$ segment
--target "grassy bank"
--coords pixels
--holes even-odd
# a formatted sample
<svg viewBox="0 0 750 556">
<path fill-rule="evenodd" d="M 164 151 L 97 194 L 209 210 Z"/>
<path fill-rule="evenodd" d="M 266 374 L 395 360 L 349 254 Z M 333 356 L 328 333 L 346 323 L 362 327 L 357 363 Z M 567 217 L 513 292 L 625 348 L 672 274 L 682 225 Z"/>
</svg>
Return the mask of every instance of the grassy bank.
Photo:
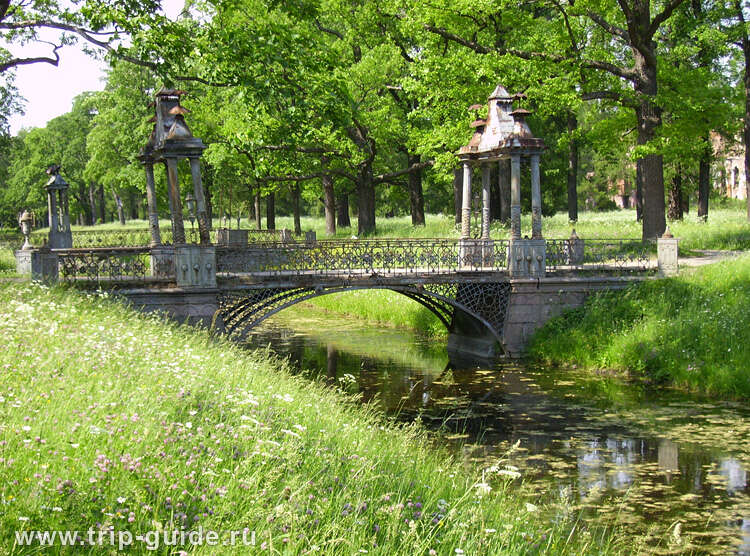
<svg viewBox="0 0 750 556">
<path fill-rule="evenodd" d="M 447 329 L 434 314 L 422 305 L 398 293 L 388 290 L 358 290 L 356 291 L 326 295 L 314 298 L 307 302 L 311 306 L 330 312 L 383 325 L 410 329 L 434 337 L 443 337 L 447 335 Z"/>
<path fill-rule="evenodd" d="M 750 398 L 750 344 L 747 340 L 750 333 L 750 256 L 745 256 L 702 268 L 692 273 L 669 279 L 645 282 L 622 292 L 606 293 L 590 299 L 584 307 L 552 320 L 535 334 L 529 349 L 530 356 L 538 361 L 559 364 L 576 365 L 591 369 L 616 369 L 657 382 L 697 391 L 733 397 Z"/>
<path fill-rule="evenodd" d="M 255 532 L 257 552 L 347 554 L 367 551 L 384 554 L 483 554 L 615 552 L 615 547 L 565 517 L 545 515 L 543 499 L 530 506 L 509 484 L 503 465 L 475 476 L 441 452 L 431 448 L 419 426 L 396 427 L 369 410 L 346 402 L 341 394 L 287 374 L 282 364 L 259 352 L 250 353 L 206 333 L 142 316 L 105 298 L 30 285 L 0 285 L 0 305 L 4 310 L 0 331 L 0 553 L 21 554 L 39 549 L 15 545 L 15 531 L 114 529 L 117 538 L 128 539 L 124 531 L 148 536 L 132 547 L 135 553 L 238 553 L 237 546 L 154 546 L 155 532 L 174 529 Z M 68 550 L 56 545 L 52 553 L 79 553 L 83 547 Z M 109 545 L 91 548 L 90 553 L 112 553 Z"/>
</svg>

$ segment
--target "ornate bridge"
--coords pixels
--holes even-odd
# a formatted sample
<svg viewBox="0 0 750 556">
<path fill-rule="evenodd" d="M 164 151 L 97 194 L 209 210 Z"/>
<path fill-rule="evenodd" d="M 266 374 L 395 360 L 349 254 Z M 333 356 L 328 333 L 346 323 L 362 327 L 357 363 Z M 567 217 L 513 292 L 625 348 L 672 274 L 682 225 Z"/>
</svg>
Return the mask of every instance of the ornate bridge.
<svg viewBox="0 0 750 556">
<path fill-rule="evenodd" d="M 82 287 L 115 290 L 148 309 L 164 309 L 179 317 L 204 320 L 229 334 L 241 336 L 271 315 L 304 300 L 331 293 L 364 289 L 388 289 L 403 294 L 431 310 L 454 335 L 508 347 L 512 342 L 508 326 L 532 318 L 513 310 L 513 297 L 522 283 L 540 299 L 550 291 L 570 291 L 571 281 L 601 284 L 603 278 L 620 287 L 628 282 L 621 277 L 649 273 L 657 268 L 654 245 L 635 240 L 548 240 L 528 250 L 524 240 L 385 239 L 367 240 L 281 241 L 278 237 L 260 236 L 239 245 L 164 245 L 153 247 L 141 245 L 27 251 L 37 259 L 37 274 L 43 259 L 48 261 L 46 274 L 54 273 L 60 281 Z M 107 237 L 98 237 L 97 244 L 106 243 Z M 556 302 L 548 299 L 542 301 L 545 307 Z"/>
</svg>

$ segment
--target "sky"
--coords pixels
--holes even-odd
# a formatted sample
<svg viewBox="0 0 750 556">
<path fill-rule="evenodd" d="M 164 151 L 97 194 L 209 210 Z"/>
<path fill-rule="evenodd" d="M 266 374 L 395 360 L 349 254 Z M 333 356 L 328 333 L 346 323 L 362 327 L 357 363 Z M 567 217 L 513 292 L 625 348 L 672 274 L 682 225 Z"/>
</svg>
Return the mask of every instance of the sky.
<svg viewBox="0 0 750 556">
<path fill-rule="evenodd" d="M 57 67 L 46 63 L 40 63 L 19 67 L 16 71 L 15 85 L 21 96 L 26 99 L 24 115 L 15 115 L 10 118 L 10 133 L 15 136 L 21 128 L 44 127 L 49 120 L 70 111 L 74 98 L 83 91 L 103 90 L 106 64 L 83 53 L 79 45 L 71 45 L 60 49 L 60 62 Z M 184 0 L 162 0 L 162 7 L 168 17 L 175 17 L 184 4 Z M 39 49 L 13 49 L 14 54 L 37 55 L 50 55 L 51 48 L 43 46 Z"/>
</svg>

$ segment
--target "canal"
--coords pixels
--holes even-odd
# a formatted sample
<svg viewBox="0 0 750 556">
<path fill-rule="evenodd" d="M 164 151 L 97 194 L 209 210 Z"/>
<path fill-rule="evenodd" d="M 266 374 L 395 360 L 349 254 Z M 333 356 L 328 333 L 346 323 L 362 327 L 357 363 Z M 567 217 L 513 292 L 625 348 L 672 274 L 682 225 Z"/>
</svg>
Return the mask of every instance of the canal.
<svg viewBox="0 0 750 556">
<path fill-rule="evenodd" d="M 633 551 L 656 554 L 704 553 L 750 555 L 750 490 L 747 483 L 750 466 L 750 409 L 744 404 L 717 401 L 670 391 L 660 391 L 608 377 L 596 377 L 571 369 L 535 368 L 501 361 L 451 361 L 441 340 L 431 340 L 403 330 L 378 327 L 354 320 L 333 319 L 313 309 L 296 307 L 275 315 L 247 339 L 250 349 L 267 349 L 289 360 L 295 372 L 336 386 L 376 407 L 395 420 L 418 421 L 434 432 L 435 442 L 446 445 L 468 465 L 478 465 L 480 469 L 493 468 L 492 481 L 507 482 L 552 519 L 575 515 L 592 524 L 611 526 L 633 538 Z"/>
</svg>

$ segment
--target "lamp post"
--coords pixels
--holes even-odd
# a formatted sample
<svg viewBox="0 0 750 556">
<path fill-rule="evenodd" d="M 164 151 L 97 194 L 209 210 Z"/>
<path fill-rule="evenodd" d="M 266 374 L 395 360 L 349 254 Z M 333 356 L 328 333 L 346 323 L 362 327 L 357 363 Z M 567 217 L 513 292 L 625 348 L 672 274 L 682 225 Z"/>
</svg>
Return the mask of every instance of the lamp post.
<svg viewBox="0 0 750 556">
<path fill-rule="evenodd" d="M 185 203 L 187 207 L 188 211 L 188 217 L 191 223 L 191 229 L 194 229 L 194 222 L 196 218 L 196 214 L 195 210 L 196 206 L 196 200 L 194 196 L 189 192 L 185 199 Z"/>
<path fill-rule="evenodd" d="M 21 248 L 21 250 L 29 250 L 33 248 L 30 242 L 30 235 L 33 218 L 28 210 L 24 210 L 20 216 L 18 220 L 19 225 L 24 236 L 24 243 Z"/>
</svg>

